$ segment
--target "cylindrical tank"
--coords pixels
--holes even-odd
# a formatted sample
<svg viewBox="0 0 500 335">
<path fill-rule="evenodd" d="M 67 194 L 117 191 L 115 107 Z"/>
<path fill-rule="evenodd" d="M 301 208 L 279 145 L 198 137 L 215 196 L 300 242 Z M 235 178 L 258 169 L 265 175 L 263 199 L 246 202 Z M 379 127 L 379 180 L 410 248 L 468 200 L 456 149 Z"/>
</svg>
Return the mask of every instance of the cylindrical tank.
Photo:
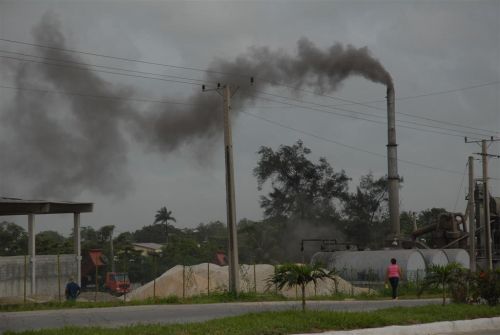
<svg viewBox="0 0 500 335">
<path fill-rule="evenodd" d="M 443 250 L 444 249 L 420 249 L 417 251 L 421 252 L 425 260 L 427 266 L 434 265 L 446 266 L 449 262 L 448 258 L 446 254 Z"/>
<path fill-rule="evenodd" d="M 385 279 L 386 270 L 390 262 L 391 258 L 395 258 L 402 269 L 403 275 L 403 279 L 413 280 L 418 277 L 422 278 L 424 276 L 426 265 L 423 255 L 417 250 L 409 249 L 402 249 L 394 250 L 363 251 L 352 251 L 322 252 L 316 253 L 312 258 L 312 263 L 321 263 L 329 269 L 336 269 L 342 278 L 353 281 L 381 281 Z"/>
<path fill-rule="evenodd" d="M 470 269 L 470 257 L 467 251 L 463 249 L 443 249 L 449 260 L 449 262 L 455 262 L 461 265 L 466 269 Z"/>
</svg>

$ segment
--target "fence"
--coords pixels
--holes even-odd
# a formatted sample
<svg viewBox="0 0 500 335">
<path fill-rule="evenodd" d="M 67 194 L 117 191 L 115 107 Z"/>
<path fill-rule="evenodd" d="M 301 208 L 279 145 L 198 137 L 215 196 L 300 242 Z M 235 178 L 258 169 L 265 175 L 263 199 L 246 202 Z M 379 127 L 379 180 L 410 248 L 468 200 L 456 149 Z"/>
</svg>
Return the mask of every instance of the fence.
<svg viewBox="0 0 500 335">
<path fill-rule="evenodd" d="M 128 297 L 133 300 L 175 296 L 180 298 L 226 292 L 228 291 L 228 268 L 208 263 L 189 266 L 179 265 L 170 269 L 157 278 L 131 292 Z M 333 280 L 318 281 L 317 285 L 311 284 L 306 287 L 306 296 L 310 297 L 315 296 L 340 294 L 349 295 L 356 295 L 364 293 L 371 293 L 384 287 L 384 279 L 373 270 L 367 271 L 365 276 L 354 276 L 354 270 L 344 269 L 343 274 Z M 274 274 L 275 266 L 267 264 L 254 264 L 248 265 L 242 264 L 240 268 L 240 293 L 278 293 L 288 297 L 297 297 L 300 292 L 295 288 L 286 288 L 279 290 L 273 285 L 269 285 L 269 279 Z M 414 273 L 409 276 L 409 282 L 423 278 L 423 274 Z M 347 273 L 352 273 L 351 281 L 345 280 Z"/>
<path fill-rule="evenodd" d="M 23 297 L 24 301 L 28 297 L 33 296 L 36 291 L 36 296 L 43 296 L 57 298 L 64 296 L 65 285 L 69 277 L 75 277 L 78 263 L 75 260 L 75 255 L 69 254 L 63 255 L 37 255 L 35 260 L 35 292 L 31 291 L 31 280 L 32 276 L 29 256 L 18 256 L 0 257 L 0 297 Z"/>
</svg>

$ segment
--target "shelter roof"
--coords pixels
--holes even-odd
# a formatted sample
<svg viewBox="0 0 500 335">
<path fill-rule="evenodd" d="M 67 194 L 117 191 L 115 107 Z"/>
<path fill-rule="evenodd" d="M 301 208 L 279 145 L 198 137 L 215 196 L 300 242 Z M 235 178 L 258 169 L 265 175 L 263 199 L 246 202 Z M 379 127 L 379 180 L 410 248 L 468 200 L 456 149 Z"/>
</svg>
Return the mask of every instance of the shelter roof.
<svg viewBox="0 0 500 335">
<path fill-rule="evenodd" d="M 0 197 L 0 216 L 17 215 L 42 214 L 52 214 L 75 213 L 93 212 L 93 203 L 83 203 L 59 201 L 35 200 L 29 200 L 14 198 Z"/>
</svg>

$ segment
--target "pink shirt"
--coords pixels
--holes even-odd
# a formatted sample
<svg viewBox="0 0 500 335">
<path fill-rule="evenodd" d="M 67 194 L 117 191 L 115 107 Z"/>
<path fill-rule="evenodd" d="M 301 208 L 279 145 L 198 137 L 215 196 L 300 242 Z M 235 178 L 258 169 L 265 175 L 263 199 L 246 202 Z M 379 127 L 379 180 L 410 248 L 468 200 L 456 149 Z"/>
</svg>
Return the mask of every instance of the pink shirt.
<svg viewBox="0 0 500 335">
<path fill-rule="evenodd" d="M 388 277 L 391 278 L 395 277 L 399 278 L 400 276 L 399 271 L 400 273 L 400 269 L 398 265 L 396 264 L 393 264 L 389 265 L 387 271 L 388 273 Z"/>
</svg>

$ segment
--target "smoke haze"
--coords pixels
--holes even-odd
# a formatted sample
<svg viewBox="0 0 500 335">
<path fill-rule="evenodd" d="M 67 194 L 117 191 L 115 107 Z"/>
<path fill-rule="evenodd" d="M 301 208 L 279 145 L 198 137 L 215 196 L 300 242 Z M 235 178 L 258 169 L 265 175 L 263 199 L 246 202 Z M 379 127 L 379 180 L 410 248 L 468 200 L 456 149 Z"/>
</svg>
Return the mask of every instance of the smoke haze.
<svg viewBox="0 0 500 335">
<path fill-rule="evenodd" d="M 120 195 L 130 190 L 133 185 L 127 169 L 127 135 L 138 141 L 146 150 L 168 153 L 194 141 L 198 144 L 210 146 L 222 133 L 222 99 L 216 93 L 204 93 L 200 91 L 186 99 L 192 106 L 181 106 L 169 105 L 153 108 L 148 111 L 139 111 L 126 101 L 86 98 L 71 96 L 34 95 L 30 92 L 18 91 L 11 105 L 2 112 L 1 119 L 6 131 L 6 139 L 0 145 L 3 155 L 0 166 L 4 178 L 1 185 L 4 190 L 15 189 L 16 184 L 24 184 L 29 191 L 28 197 L 71 198 L 86 190 L 107 195 Z M 343 80 L 352 75 L 362 76 L 369 80 L 386 85 L 392 85 L 392 78 L 379 62 L 371 56 L 368 49 L 336 44 L 323 51 L 305 38 L 298 40 L 296 55 L 292 55 L 282 50 L 272 50 L 267 47 L 252 47 L 245 53 L 230 61 L 219 59 L 213 62 L 206 77 L 207 83 L 221 83 L 241 86 L 237 98 L 241 105 L 254 103 L 259 91 L 271 86 L 282 84 L 296 88 L 311 87 L 317 91 L 326 93 L 335 91 Z M 20 87 L 43 87 L 49 90 L 57 90 L 99 96 L 133 96 L 134 90 L 103 80 L 87 66 L 79 66 L 78 70 L 69 68 L 39 64 L 23 63 L 16 67 L 16 84 Z M 38 25 L 33 28 L 34 43 L 62 49 L 66 48 L 65 39 L 53 14 L 45 14 Z M 38 48 L 38 54 L 43 57 L 76 62 L 82 61 L 76 54 L 48 48 Z M 249 86 L 249 76 L 256 77 L 256 86 Z M 220 73 L 240 75 L 220 76 Z"/>
</svg>

